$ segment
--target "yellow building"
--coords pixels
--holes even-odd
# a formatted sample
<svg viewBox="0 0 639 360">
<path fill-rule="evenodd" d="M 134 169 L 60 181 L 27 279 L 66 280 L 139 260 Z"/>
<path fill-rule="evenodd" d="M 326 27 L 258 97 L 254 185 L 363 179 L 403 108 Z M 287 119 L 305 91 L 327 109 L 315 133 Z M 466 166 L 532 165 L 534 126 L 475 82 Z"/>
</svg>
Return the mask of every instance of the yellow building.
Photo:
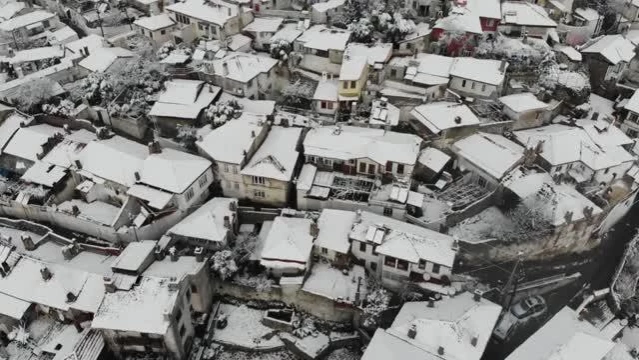
<svg viewBox="0 0 639 360">
<path fill-rule="evenodd" d="M 368 66 L 366 57 L 360 56 L 354 56 L 349 58 L 345 57 L 340 71 L 339 84 L 339 98 L 340 102 L 346 102 L 350 103 L 358 101 L 362 91 L 365 87 L 368 74 Z M 349 106 L 349 104 L 341 104 L 345 106 Z"/>
</svg>

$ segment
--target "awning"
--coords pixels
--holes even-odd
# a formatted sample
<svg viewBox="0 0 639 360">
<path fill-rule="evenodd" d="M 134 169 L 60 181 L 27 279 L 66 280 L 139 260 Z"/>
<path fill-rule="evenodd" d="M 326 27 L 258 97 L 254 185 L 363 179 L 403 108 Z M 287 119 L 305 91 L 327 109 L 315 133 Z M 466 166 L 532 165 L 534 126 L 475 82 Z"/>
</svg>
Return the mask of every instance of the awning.
<svg viewBox="0 0 639 360">
<path fill-rule="evenodd" d="M 30 30 L 33 29 L 40 27 L 44 27 L 43 23 L 41 22 L 37 22 L 26 26 L 26 29 Z"/>
<path fill-rule="evenodd" d="M 135 184 L 128 189 L 127 194 L 138 198 L 147 201 L 148 205 L 159 210 L 164 209 L 171 200 L 173 196 L 173 194 L 158 190 L 145 185 Z"/>
<path fill-rule="evenodd" d="M 330 189 L 326 187 L 314 186 L 313 186 L 308 194 L 309 197 L 324 199 L 327 199 L 330 191 Z"/>
<path fill-rule="evenodd" d="M 339 95 L 339 101 L 343 101 L 356 102 L 360 99 L 359 98 L 358 96 L 347 96 Z"/>
</svg>

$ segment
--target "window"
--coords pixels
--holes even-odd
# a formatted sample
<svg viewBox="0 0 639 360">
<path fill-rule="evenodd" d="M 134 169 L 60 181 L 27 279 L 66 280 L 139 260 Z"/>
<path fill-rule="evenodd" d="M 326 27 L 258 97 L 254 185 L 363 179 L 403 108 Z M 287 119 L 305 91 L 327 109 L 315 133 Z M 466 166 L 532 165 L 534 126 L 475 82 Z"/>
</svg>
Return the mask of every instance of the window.
<svg viewBox="0 0 639 360">
<path fill-rule="evenodd" d="M 233 174 L 238 174 L 238 166 L 232 166 L 232 170 Z"/>
<path fill-rule="evenodd" d="M 389 256 L 385 256 L 384 261 L 384 265 L 390 267 L 395 267 L 396 261 L 397 259 L 393 257 Z"/>
<path fill-rule="evenodd" d="M 328 253 L 328 249 L 324 248 L 321 248 L 321 252 L 322 254 L 326 254 Z"/>
<path fill-rule="evenodd" d="M 360 163 L 359 166 L 359 172 L 361 173 L 365 173 L 366 171 L 366 164 L 364 163 Z"/>
<path fill-rule="evenodd" d="M 224 172 L 228 173 L 230 170 L 229 171 L 229 166 L 228 164 L 224 164 L 223 169 L 224 167 Z"/>
<path fill-rule="evenodd" d="M 191 297 L 191 293 L 190 289 L 187 289 L 186 294 L 187 303 L 189 300 L 190 302 Z"/>
<path fill-rule="evenodd" d="M 58 343 L 57 345 L 53 348 L 57 351 L 61 350 L 63 346 L 61 346 L 63 345 Z"/>
<path fill-rule="evenodd" d="M 486 91 L 486 84 L 482 84 L 482 86 L 481 91 L 484 92 Z"/>
<path fill-rule="evenodd" d="M 247 85 L 249 88 L 253 86 L 253 79 L 252 79 L 248 81 L 247 84 Z"/>
<path fill-rule="evenodd" d="M 326 109 L 327 107 L 327 102 L 325 101 L 321 101 L 321 106 L 319 106 L 323 109 Z"/>
<path fill-rule="evenodd" d="M 264 177 L 254 176 L 252 176 L 252 180 L 253 184 L 258 184 L 263 185 L 265 184 L 265 180 Z"/>
<path fill-rule="evenodd" d="M 486 26 L 491 27 L 494 25 L 494 20 L 490 19 L 488 19 L 486 23 Z"/>
<path fill-rule="evenodd" d="M 194 194 L 194 190 L 191 188 L 189 188 L 185 193 L 185 195 L 186 201 L 190 201 L 193 198 Z"/>
<path fill-rule="evenodd" d="M 384 215 L 387 216 L 392 216 L 393 214 L 393 208 L 391 207 L 384 207 L 383 212 Z"/>
<path fill-rule="evenodd" d="M 191 284 L 191 291 L 193 294 L 197 294 L 198 292 L 197 286 L 195 284 Z"/>
<path fill-rule="evenodd" d="M 350 83 L 350 87 L 351 89 L 355 89 L 357 86 L 357 82 L 355 81 L 351 81 Z"/>
<path fill-rule="evenodd" d="M 180 332 L 180 337 L 183 337 L 185 333 L 185 329 L 186 331 L 184 324 L 183 324 L 180 329 L 179 334 Z"/>
<path fill-rule="evenodd" d="M 397 262 L 397 269 L 406 271 L 407 269 L 408 271 L 408 263 L 406 260 L 398 259 Z"/>
<path fill-rule="evenodd" d="M 367 244 L 362 242 L 361 241 L 359 248 L 360 252 L 361 252 L 365 253 L 367 248 Z"/>
<path fill-rule="evenodd" d="M 233 185 L 235 190 L 239 190 L 240 186 L 239 187 L 239 182 L 234 182 Z"/>
<path fill-rule="evenodd" d="M 391 78 L 395 78 L 397 75 L 397 71 L 396 69 L 392 69 L 391 68 L 390 73 Z"/>
<path fill-rule="evenodd" d="M 368 173 L 371 174 L 375 174 L 375 165 L 373 164 L 369 164 L 368 167 Z"/>
<path fill-rule="evenodd" d="M 408 50 L 412 50 L 413 46 L 413 44 L 411 43 L 406 43 L 406 49 Z"/>
<path fill-rule="evenodd" d="M 418 268 L 424 270 L 426 267 L 426 261 L 421 259 L 419 261 Z"/>
<path fill-rule="evenodd" d="M 254 197 L 259 198 L 265 198 L 266 196 L 264 191 L 260 190 L 255 190 L 254 193 Z"/>
<path fill-rule="evenodd" d="M 348 85 L 349 83 L 348 81 L 344 81 L 343 84 L 343 89 L 348 89 Z"/>
<path fill-rule="evenodd" d="M 50 27 L 50 21 L 48 20 L 44 20 L 43 22 L 42 20 L 43 27 L 46 29 Z"/>
<path fill-rule="evenodd" d="M 176 322 L 179 322 L 182 316 L 182 313 L 180 309 L 178 309 L 176 315 Z"/>
<path fill-rule="evenodd" d="M 332 159 L 324 158 L 323 161 L 324 165 L 328 166 L 332 166 L 332 162 L 333 163 Z"/>
<path fill-rule="evenodd" d="M 630 129 L 629 128 L 626 132 L 627 135 L 632 138 L 636 138 L 639 133 L 637 131 Z"/>
<path fill-rule="evenodd" d="M 462 87 L 466 87 L 466 80 L 462 80 Z"/>
<path fill-rule="evenodd" d="M 628 117 L 628 120 L 632 122 L 635 122 L 636 123 L 639 117 L 637 114 L 631 113 L 630 113 Z"/>
<path fill-rule="evenodd" d="M 608 174 L 609 172 L 609 168 L 607 168 L 604 170 L 604 174 Z"/>
<path fill-rule="evenodd" d="M 307 156 L 307 161 L 311 163 L 315 163 L 316 161 L 316 157 L 314 156 L 309 156 L 311 155 Z"/>
<path fill-rule="evenodd" d="M 474 90 L 475 88 L 475 82 L 473 82 L 475 81 L 471 82 L 471 89 Z"/>
<path fill-rule="evenodd" d="M 198 183 L 200 188 L 204 187 L 207 184 L 208 180 L 206 172 L 201 178 L 200 178 Z"/>
<path fill-rule="evenodd" d="M 332 110 L 334 105 L 333 106 L 333 102 L 329 102 L 331 101 L 327 102 L 327 109 Z"/>
<path fill-rule="evenodd" d="M 160 34 L 161 32 L 161 35 L 165 35 L 166 34 L 166 30 L 161 30 Z"/>
<path fill-rule="evenodd" d="M 432 269 L 432 273 L 437 274 L 439 274 L 440 270 L 440 265 L 434 263 Z"/>
<path fill-rule="evenodd" d="M 150 30 L 149 32 L 149 36 L 152 40 L 153 38 L 153 34 Z"/>
<path fill-rule="evenodd" d="M 484 187 L 487 185 L 487 180 L 482 177 L 478 177 L 478 178 L 477 182 L 479 186 Z"/>
<path fill-rule="evenodd" d="M 377 263 L 375 262 L 371 262 L 370 265 L 371 270 L 375 272 L 377 271 Z"/>
<path fill-rule="evenodd" d="M 560 165 L 561 166 L 557 166 L 556 171 L 561 171 L 562 170 L 562 166 Z"/>
<path fill-rule="evenodd" d="M 377 245 L 373 245 L 372 247 L 372 251 L 373 255 L 378 255 L 377 250 Z"/>
<path fill-rule="evenodd" d="M 404 174 L 404 164 L 398 164 L 397 167 L 397 173 L 400 174 Z"/>
</svg>

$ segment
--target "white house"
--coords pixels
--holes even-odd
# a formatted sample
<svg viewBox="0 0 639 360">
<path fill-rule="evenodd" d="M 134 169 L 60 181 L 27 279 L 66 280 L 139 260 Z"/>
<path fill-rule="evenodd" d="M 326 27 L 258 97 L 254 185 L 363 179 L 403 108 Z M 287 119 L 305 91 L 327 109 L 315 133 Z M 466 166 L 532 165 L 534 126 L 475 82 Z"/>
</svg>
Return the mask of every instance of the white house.
<svg viewBox="0 0 639 360">
<path fill-rule="evenodd" d="M 497 322 L 502 309 L 500 305 L 491 302 L 481 297 L 481 295 L 466 292 L 429 303 L 425 302 L 408 302 L 404 304 L 389 329 L 377 329 L 363 356 L 362 360 L 409 359 L 476 360 L 481 359 Z"/>
<path fill-rule="evenodd" d="M 243 179 L 240 173 L 267 136 L 269 129 L 265 119 L 244 112 L 240 118 L 229 121 L 212 131 L 196 142 L 199 152 L 203 156 L 210 159 L 215 163 L 216 177 L 219 181 L 224 195 L 228 197 L 245 198 L 246 190 Z"/>
<path fill-rule="evenodd" d="M 269 231 L 264 241 L 262 249 L 260 253 L 260 264 L 266 268 L 269 273 L 277 277 L 286 276 L 297 276 L 302 275 L 309 269 L 310 265 L 313 242 L 317 235 L 317 225 L 310 219 L 279 216 L 275 218 Z"/>
<path fill-rule="evenodd" d="M 134 23 L 136 26 L 139 33 L 151 39 L 156 46 L 162 45 L 168 41 L 172 40 L 172 33 L 176 27 L 176 24 L 174 20 L 170 18 L 168 14 L 164 13 L 162 14 L 138 18 Z"/>
<path fill-rule="evenodd" d="M 635 55 L 635 47 L 629 40 L 618 34 L 614 35 L 603 35 L 593 39 L 584 44 L 580 49 L 583 58 L 588 67 L 590 78 L 591 88 L 595 90 L 602 89 L 612 91 L 616 88 L 616 84 L 622 74 Z"/>
<path fill-rule="evenodd" d="M 313 101 L 313 107 L 319 114 L 332 116 L 336 114 L 339 107 L 339 81 L 337 80 L 323 78 L 318 84 L 312 99 Z"/>
<path fill-rule="evenodd" d="M 308 29 L 294 41 L 294 51 L 304 54 L 299 66 L 304 69 L 320 73 L 326 72 L 335 75 L 339 75 L 344 52 L 351 35 L 351 31 L 340 29 L 327 27 L 323 25 L 314 25 Z"/>
<path fill-rule="evenodd" d="M 271 96 L 274 82 L 275 82 L 275 68 L 278 62 L 276 59 L 247 53 L 230 53 L 222 59 L 213 60 L 209 66 L 205 71 L 205 76 L 209 78 L 213 83 L 228 92 L 235 95 L 257 100 L 263 100 Z"/>
<path fill-rule="evenodd" d="M 411 118 L 410 123 L 417 133 L 423 137 L 438 137 L 442 139 L 455 139 L 473 133 L 480 123 L 479 118 L 464 104 L 443 101 L 425 104 L 416 107 L 410 112 Z"/>
<path fill-rule="evenodd" d="M 503 88 L 503 84 L 508 63 L 504 60 L 477 59 L 466 57 L 455 58 L 450 70 L 450 81 L 448 86 L 451 90 L 464 96 L 482 98 L 486 99 L 490 98 L 494 99 L 500 96 Z"/>
<path fill-rule="evenodd" d="M 352 255 L 368 269 L 371 274 L 381 280 L 384 285 L 391 288 L 399 288 L 403 282 L 411 281 L 425 289 L 440 292 L 450 279 L 456 256 L 456 245 L 454 240 L 451 236 L 443 234 L 398 220 L 365 211 L 359 214 L 349 235 Z"/>
<path fill-rule="evenodd" d="M 348 237 L 356 218 L 356 213 L 352 211 L 348 211 L 332 209 L 323 209 L 317 222 L 319 233 L 313 245 L 313 254 L 329 261 L 336 266 L 341 266 L 348 265 L 349 261 L 350 242 Z"/>
<path fill-rule="evenodd" d="M 531 93 L 526 92 L 504 96 L 499 98 L 499 102 L 503 105 L 503 113 L 511 119 L 513 120 L 513 129 L 517 130 L 542 126 L 545 120 L 545 115 L 549 105 L 539 100 Z"/>
<path fill-rule="evenodd" d="M 635 139 L 639 137 L 639 91 L 635 91 L 624 107 L 628 112 L 626 117 L 623 122 L 620 126 L 621 130 L 625 133 L 631 138 Z"/>
<path fill-rule="evenodd" d="M 318 2 L 313 4 L 311 8 L 311 21 L 316 24 L 322 24 L 331 23 L 331 20 L 335 18 L 343 8 L 347 0 L 326 0 L 328 1 Z"/>
<path fill-rule="evenodd" d="M 17 41 L 28 41 L 42 38 L 46 38 L 49 32 L 62 27 L 63 25 L 56 14 L 41 10 L 36 10 L 31 12 L 16 16 L 0 23 L 0 32 Z M 2 44 L 3 50 L 9 47 L 16 48 L 20 48 L 14 44 L 10 43 L 8 44 Z"/>
<path fill-rule="evenodd" d="M 244 185 L 245 192 L 244 197 L 255 202 L 277 206 L 286 206 L 290 200 L 290 192 L 293 178 L 298 168 L 299 153 L 298 149 L 302 128 L 289 128 L 274 126 L 270 130 L 265 140 L 240 172 Z"/>
<path fill-rule="evenodd" d="M 456 142 L 452 145 L 452 149 L 457 156 L 457 167 L 464 171 L 470 171 L 477 176 L 476 183 L 481 186 L 486 186 L 488 182 L 493 186 L 497 186 L 503 177 L 522 162 L 524 157 L 524 148 L 500 135 L 480 132 L 469 136 Z"/>
<path fill-rule="evenodd" d="M 501 9 L 502 18 L 498 30 L 506 35 L 518 37 L 525 33 L 527 36 L 539 38 L 546 40 L 549 35 L 550 31 L 557 28 L 557 23 L 551 19 L 545 9 L 539 5 L 523 1 L 508 1 L 502 2 Z"/>
<path fill-rule="evenodd" d="M 578 183 L 608 184 L 615 179 L 622 176 L 632 165 L 635 159 L 624 147 L 630 146 L 633 142 L 617 127 L 603 120 L 578 120 L 575 126 L 560 124 L 555 124 L 533 129 L 522 130 L 514 132 L 515 137 L 518 142 L 527 148 L 539 149 L 538 158 L 539 164 L 553 176 L 559 175 L 571 177 Z"/>
<path fill-rule="evenodd" d="M 253 40 L 253 47 L 258 50 L 268 50 L 271 42 L 271 38 L 280 28 L 284 20 L 283 18 L 275 17 L 260 17 L 256 18 L 242 29 L 243 33 L 249 34 Z"/>
</svg>

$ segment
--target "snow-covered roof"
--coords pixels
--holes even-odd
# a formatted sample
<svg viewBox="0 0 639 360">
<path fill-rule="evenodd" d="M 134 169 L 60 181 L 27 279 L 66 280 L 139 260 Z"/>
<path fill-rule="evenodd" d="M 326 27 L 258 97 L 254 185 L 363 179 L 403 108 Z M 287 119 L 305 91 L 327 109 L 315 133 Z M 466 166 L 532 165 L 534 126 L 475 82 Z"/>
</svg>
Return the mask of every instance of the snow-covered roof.
<svg viewBox="0 0 639 360">
<path fill-rule="evenodd" d="M 90 55 L 79 62 L 79 65 L 92 72 L 101 72 L 106 71 L 118 58 L 131 58 L 135 56 L 135 53 L 125 49 L 117 47 L 108 48 L 104 47 L 95 49 L 92 53 L 90 50 Z"/>
<path fill-rule="evenodd" d="M 537 27 L 556 27 L 557 23 L 551 19 L 545 9 L 538 5 L 523 1 L 507 1 L 502 3 L 501 7 L 502 17 L 501 23 L 505 25 L 513 25 Z"/>
<path fill-rule="evenodd" d="M 251 150 L 258 136 L 263 130 L 264 125 L 259 117 L 247 113 L 243 113 L 239 119 L 232 119 L 209 133 L 196 143 L 199 148 L 207 156 L 216 161 L 240 165 L 246 157 L 245 153 Z"/>
<path fill-rule="evenodd" d="M 312 220 L 304 218 L 295 218 L 279 216 L 275 218 L 268 234 L 264 242 L 260 257 L 260 261 L 263 266 L 272 268 L 289 267 L 296 267 L 300 269 L 305 269 L 309 260 L 313 244 L 313 236 L 310 235 Z"/>
<path fill-rule="evenodd" d="M 43 152 L 42 145 L 46 143 L 48 139 L 52 137 L 56 134 L 63 134 L 63 129 L 46 124 L 38 124 L 32 126 L 24 127 L 17 130 L 4 149 L 3 153 L 9 154 L 19 158 L 29 160 L 34 162 L 38 160 L 38 154 Z"/>
<path fill-rule="evenodd" d="M 126 247 L 114 261 L 111 266 L 114 271 L 134 272 L 138 274 L 145 270 L 141 268 L 149 258 L 153 255 L 157 241 L 145 240 L 142 241 L 129 243 Z"/>
<path fill-rule="evenodd" d="M 467 5 L 465 6 L 473 12 L 473 13 L 482 18 L 493 19 L 501 19 L 501 2 L 498 0 L 467 0 Z"/>
<path fill-rule="evenodd" d="M 165 148 L 159 153 L 150 154 L 144 161 L 140 173 L 140 178 L 139 183 L 144 184 L 178 194 L 180 194 L 187 190 L 205 171 L 211 167 L 211 162 L 205 158 L 169 148 Z"/>
<path fill-rule="evenodd" d="M 451 157 L 440 150 L 433 147 L 428 147 L 421 152 L 417 161 L 422 164 L 438 174 L 449 161 L 450 161 Z"/>
<path fill-rule="evenodd" d="M 575 14 L 587 21 L 597 21 L 600 17 L 601 16 L 597 11 L 597 10 L 590 8 L 578 8 L 574 10 L 574 14 Z"/>
<path fill-rule="evenodd" d="M 22 256 L 13 267 L 8 275 L 0 278 L 0 293 L 11 296 L 24 301 L 51 307 L 65 311 L 71 308 L 94 313 L 97 309 L 104 294 L 102 275 L 93 274 L 77 269 L 58 264 L 44 262 L 24 256 Z M 44 280 L 40 270 L 46 267 L 52 274 L 52 278 Z M 69 303 L 67 295 L 70 293 L 76 296 L 75 301 Z M 15 251 L 11 254 L 18 255 Z"/>
<path fill-rule="evenodd" d="M 231 198 L 213 198 L 201 206 L 194 212 L 168 230 L 167 233 L 183 237 L 204 240 L 214 242 L 221 242 L 225 241 L 229 230 L 224 225 L 224 218 L 228 217 L 231 222 L 235 212 L 231 210 L 231 203 L 237 204 L 237 199 Z"/>
<path fill-rule="evenodd" d="M 618 34 L 614 35 L 603 35 L 589 41 L 580 48 L 581 53 L 592 54 L 599 54 L 612 64 L 614 65 L 622 61 L 624 62 L 628 62 L 633 58 L 635 54 L 634 50 L 635 46 L 628 40 L 621 35 Z"/>
<path fill-rule="evenodd" d="M 65 26 L 61 28 L 49 33 L 47 38 L 52 45 L 64 44 L 68 43 L 72 39 L 78 39 L 78 35 L 75 30 L 68 26 Z"/>
<path fill-rule="evenodd" d="M 133 331 L 143 333 L 165 335 L 171 323 L 170 317 L 166 316 L 167 312 L 172 312 L 178 297 L 178 290 L 170 290 L 168 281 L 163 278 L 143 277 L 138 284 L 128 291 L 119 291 L 105 294 L 104 299 L 95 315 L 91 326 L 95 329 L 107 329 L 123 331 Z"/>
<path fill-rule="evenodd" d="M 384 125 L 397 126 L 399 123 L 401 114 L 401 110 L 397 107 L 390 103 L 386 100 L 377 99 L 372 101 L 371 108 L 371 112 L 370 116 L 368 120 L 370 125 Z"/>
<path fill-rule="evenodd" d="M 243 83 L 246 83 L 252 80 L 260 74 L 269 72 L 277 64 L 277 60 L 267 57 L 246 53 L 230 53 L 222 59 L 213 60 L 213 67 L 216 74 L 229 79 Z"/>
<path fill-rule="evenodd" d="M 384 166 L 388 161 L 411 165 L 415 164 L 420 149 L 421 139 L 417 135 L 393 132 L 377 129 L 347 126 L 322 126 L 310 130 L 307 134 L 304 141 L 304 154 L 333 159 L 347 160 L 363 158 L 368 158 Z"/>
<path fill-rule="evenodd" d="M 246 165 L 241 172 L 242 175 L 262 177 L 269 179 L 274 179 L 287 182 L 292 178 L 299 155 L 299 153 L 296 149 L 302 130 L 301 128 L 286 128 L 273 126 L 266 138 L 257 151 Z"/>
<path fill-rule="evenodd" d="M 173 198 L 173 193 L 168 192 L 149 186 L 141 184 L 134 184 L 127 190 L 127 194 L 136 198 L 147 201 L 148 205 L 156 209 L 162 210 L 168 205 Z"/>
<path fill-rule="evenodd" d="M 65 168 L 53 165 L 41 161 L 37 161 L 22 175 L 21 180 L 27 182 L 42 185 L 48 187 L 52 187 L 65 177 L 67 172 Z"/>
<path fill-rule="evenodd" d="M 11 139 L 15 133 L 15 132 L 19 130 L 21 126 L 20 124 L 23 123 L 28 124 L 29 120 L 26 116 L 18 112 L 15 111 L 5 119 L 0 126 L 0 153 L 3 152 L 6 145 Z"/>
<path fill-rule="evenodd" d="M 602 209 L 580 193 L 572 186 L 568 184 L 556 184 L 550 175 L 546 172 L 528 171 L 524 169 L 518 168 L 505 177 L 502 183 L 505 188 L 507 188 L 517 195 L 523 202 L 527 206 L 534 210 L 540 210 L 542 215 L 555 226 L 563 225 L 566 221 L 565 215 L 570 211 L 572 214 L 571 221 L 578 221 L 585 218 L 584 209 L 588 207 L 593 209 L 593 216 L 601 213 Z"/>
<path fill-rule="evenodd" d="M 239 33 L 233 35 L 229 37 L 230 41 L 227 45 L 230 51 L 237 51 L 242 48 L 252 43 L 253 39 L 245 35 Z"/>
<path fill-rule="evenodd" d="M 195 80 L 176 79 L 165 82 L 165 91 L 160 94 L 157 100 L 149 112 L 149 116 L 189 119 L 193 120 L 198 118 L 202 110 L 209 106 L 217 96 L 221 90 L 219 87 L 204 83 L 203 81 Z"/>
<path fill-rule="evenodd" d="M 349 43 L 344 54 L 346 56 L 361 56 L 366 58 L 368 65 L 373 66 L 376 64 L 383 64 L 389 61 L 392 55 L 392 43 L 387 43 L 365 44 L 363 43 Z"/>
<path fill-rule="evenodd" d="M 548 108 L 548 104 L 538 100 L 534 94 L 528 92 L 522 93 L 509 95 L 498 98 L 500 102 L 514 111 L 518 113 L 536 110 L 540 110 Z"/>
<path fill-rule="evenodd" d="M 255 33 L 264 32 L 268 32 L 275 33 L 279 29 L 283 22 L 285 18 L 277 17 L 257 17 L 250 23 L 242 29 L 242 31 L 249 32 L 257 32 Z"/>
<path fill-rule="evenodd" d="M 479 59 L 467 57 L 454 58 L 455 59 L 450 69 L 450 75 L 483 83 L 494 85 L 498 85 L 503 82 L 508 63 L 506 62 L 502 70 L 502 61 L 489 59 Z"/>
<path fill-rule="evenodd" d="M 449 80 L 451 68 L 456 58 L 433 54 L 418 54 L 412 65 L 409 63 L 404 79 L 417 83 L 429 86 L 444 84 L 447 84 Z"/>
<path fill-rule="evenodd" d="M 317 173 L 317 167 L 312 164 L 308 163 L 304 164 L 297 179 L 296 188 L 299 191 L 307 191 L 311 189 L 313 185 L 315 177 Z"/>
<path fill-rule="evenodd" d="M 585 320 L 580 320 L 578 314 L 567 306 L 562 309 L 543 326 L 510 354 L 506 360 L 545 360 L 550 359 L 554 360 L 569 359 L 604 359 L 606 354 L 612 349 L 615 343 L 609 339 L 604 338 L 598 329 Z"/>
<path fill-rule="evenodd" d="M 266 116 L 274 114 L 276 102 L 272 100 L 257 100 L 251 99 L 244 97 L 238 97 L 230 94 L 226 92 L 222 92 L 218 101 L 219 102 L 227 102 L 231 100 L 236 101 L 242 108 L 242 113 L 244 114 L 248 113 L 256 115 L 261 115 Z"/>
<path fill-rule="evenodd" d="M 290 24 L 284 24 L 282 28 L 275 33 L 269 40 L 272 45 L 279 41 L 284 41 L 291 44 L 304 32 L 298 28 L 298 24 L 292 23 Z"/>
<path fill-rule="evenodd" d="M 425 22 L 421 22 L 421 23 L 416 24 L 412 32 L 412 33 L 407 34 L 403 40 L 399 41 L 399 43 L 404 43 L 413 41 L 423 37 L 428 36 L 431 34 L 432 30 L 429 23 Z"/>
<path fill-rule="evenodd" d="M 41 47 L 23 50 L 15 52 L 15 56 L 7 58 L 10 64 L 17 64 L 25 62 L 34 61 L 64 57 L 64 48 L 60 46 L 50 46 L 46 47 Z"/>
<path fill-rule="evenodd" d="M 366 286 L 359 286 L 359 278 L 363 279 L 366 277 L 364 267 L 355 264 L 349 271 L 347 276 L 338 269 L 333 267 L 329 264 L 322 262 L 314 264 L 310 274 L 304 283 L 302 290 L 309 293 L 325 297 L 329 299 L 349 303 L 355 303 L 358 295 L 360 299 L 365 297 Z"/>
<path fill-rule="evenodd" d="M 635 45 L 638 45 L 639 43 L 639 29 L 630 29 L 625 36 L 625 37 Z"/>
<path fill-rule="evenodd" d="M 16 320 L 23 320 L 23 316 L 31 305 L 31 303 L 0 292 L 0 315 L 4 315 Z"/>
<path fill-rule="evenodd" d="M 338 101 L 339 86 L 339 82 L 336 80 L 323 80 L 318 83 L 313 96 L 313 100 L 334 101 L 334 102 Z"/>
<path fill-rule="evenodd" d="M 134 23 L 136 25 L 144 28 L 151 31 L 154 31 L 169 27 L 174 25 L 175 23 L 169 16 L 166 12 L 161 14 L 152 16 L 138 18 Z"/>
<path fill-rule="evenodd" d="M 65 44 L 65 48 L 79 55 L 81 49 L 85 47 L 89 50 L 89 53 L 91 53 L 97 49 L 105 47 L 105 42 L 104 38 L 98 35 L 94 34 L 90 34 L 87 36 L 79 39 L 69 43 Z"/>
<path fill-rule="evenodd" d="M 329 11 L 327 10 L 335 9 L 345 4 L 346 0 L 327 0 L 329 1 L 320 2 L 313 4 L 312 7 L 313 11 L 315 11 L 323 13 Z"/>
<path fill-rule="evenodd" d="M 334 28 L 329 28 L 323 25 L 314 25 L 308 29 L 297 39 L 304 47 L 323 51 L 334 50 L 342 51 L 346 49 L 346 46 L 350 38 L 351 32 L 346 30 Z"/>
<path fill-rule="evenodd" d="M 109 139 L 98 140 L 88 143 L 78 156 L 82 168 L 79 172 L 114 182 L 121 185 L 130 186 L 136 182 L 135 173 L 140 171 L 148 154 L 148 148 L 136 142 L 128 140 L 119 136 L 115 136 Z"/>
<path fill-rule="evenodd" d="M 95 134 L 85 129 L 81 129 L 70 134 L 67 134 L 64 139 L 49 151 L 42 160 L 43 162 L 55 165 L 64 168 L 70 168 L 73 164 L 73 159 L 75 159 L 86 145 L 90 142 L 97 139 Z"/>
<path fill-rule="evenodd" d="M 171 278 L 183 279 L 190 275 L 196 275 L 208 264 L 204 261 L 198 261 L 195 256 L 178 256 L 176 261 L 167 257 L 162 260 L 154 260 L 142 274 L 142 276 L 148 277 Z"/>
<path fill-rule="evenodd" d="M 358 80 L 363 75 L 364 70 L 367 66 L 367 58 L 363 56 L 354 56 L 352 57 L 344 57 L 344 59 L 340 70 L 339 79 L 341 81 L 347 81 Z"/>
<path fill-rule="evenodd" d="M 436 102 L 415 107 L 410 114 L 432 132 L 437 135 L 444 130 L 457 127 L 478 125 L 480 123 L 479 119 L 466 105 L 452 102 Z"/>
<path fill-rule="evenodd" d="M 354 224 L 349 235 L 349 239 L 364 242 L 372 242 L 378 245 L 378 252 L 416 263 L 421 259 L 431 261 L 451 268 L 454 262 L 455 254 L 453 247 L 454 240 L 451 236 L 391 218 L 369 212 L 363 211 L 359 222 Z M 379 252 L 383 248 L 383 252 Z"/>
<path fill-rule="evenodd" d="M 453 33 L 467 33 L 482 34 L 483 32 L 478 14 L 473 12 L 468 9 L 460 7 L 454 7 L 450 12 L 450 14 L 446 17 L 438 19 L 433 27 L 435 29 L 441 29 Z"/>
<path fill-rule="evenodd" d="M 501 311 L 501 306 L 482 298 L 475 300 L 472 294 L 467 292 L 435 302 L 431 308 L 426 302 L 408 302 L 403 305 L 390 328 L 376 332 L 361 360 L 380 360 L 389 358 L 434 360 L 439 359 L 455 360 L 459 359 L 474 360 L 479 360 L 482 356 Z M 415 338 L 410 338 L 408 334 L 410 328 L 415 329 Z M 443 354 L 439 354 L 440 347 L 444 349 Z"/>
<path fill-rule="evenodd" d="M 559 51 L 564 54 L 572 61 L 581 62 L 582 60 L 582 56 L 580 52 L 573 47 L 571 46 L 559 46 L 558 51 Z"/>
<path fill-rule="evenodd" d="M 335 251 L 343 254 L 347 254 L 350 247 L 350 243 L 348 237 L 356 217 L 356 212 L 330 209 L 323 209 L 318 221 L 319 233 L 315 242 L 315 246 Z"/>
<path fill-rule="evenodd" d="M 639 113 L 639 90 L 635 90 L 635 91 L 624 107 L 626 109 L 635 113 Z"/>
<path fill-rule="evenodd" d="M 10 32 L 24 27 L 29 25 L 51 19 L 57 15 L 46 11 L 40 10 L 35 10 L 35 11 L 14 17 L 1 23 L 0 24 L 0 31 Z"/>
<path fill-rule="evenodd" d="M 517 141 L 529 148 L 533 148 L 542 141 L 542 151 L 540 155 L 552 165 L 560 165 L 580 161 L 593 170 L 605 169 L 626 162 L 635 160 L 622 146 L 628 144 L 629 138 L 615 126 L 610 124 L 603 120 L 594 121 L 590 120 L 579 121 L 576 127 L 559 124 L 554 124 L 538 128 L 523 130 L 514 132 Z"/>
<path fill-rule="evenodd" d="M 0 6 L 0 22 L 5 21 L 13 17 L 19 12 L 26 8 L 26 4 L 24 2 L 12 1 Z"/>
<path fill-rule="evenodd" d="M 453 148 L 457 155 L 464 158 L 496 179 L 500 179 L 517 164 L 523 160 L 524 148 L 500 135 L 480 132 L 467 137 L 454 143 Z"/>
<path fill-rule="evenodd" d="M 189 0 L 182 2 L 177 2 L 166 7 L 166 11 L 178 13 L 206 22 L 214 24 L 223 27 L 227 21 L 234 17 L 239 15 L 238 11 L 238 7 L 220 0 Z"/>
</svg>

